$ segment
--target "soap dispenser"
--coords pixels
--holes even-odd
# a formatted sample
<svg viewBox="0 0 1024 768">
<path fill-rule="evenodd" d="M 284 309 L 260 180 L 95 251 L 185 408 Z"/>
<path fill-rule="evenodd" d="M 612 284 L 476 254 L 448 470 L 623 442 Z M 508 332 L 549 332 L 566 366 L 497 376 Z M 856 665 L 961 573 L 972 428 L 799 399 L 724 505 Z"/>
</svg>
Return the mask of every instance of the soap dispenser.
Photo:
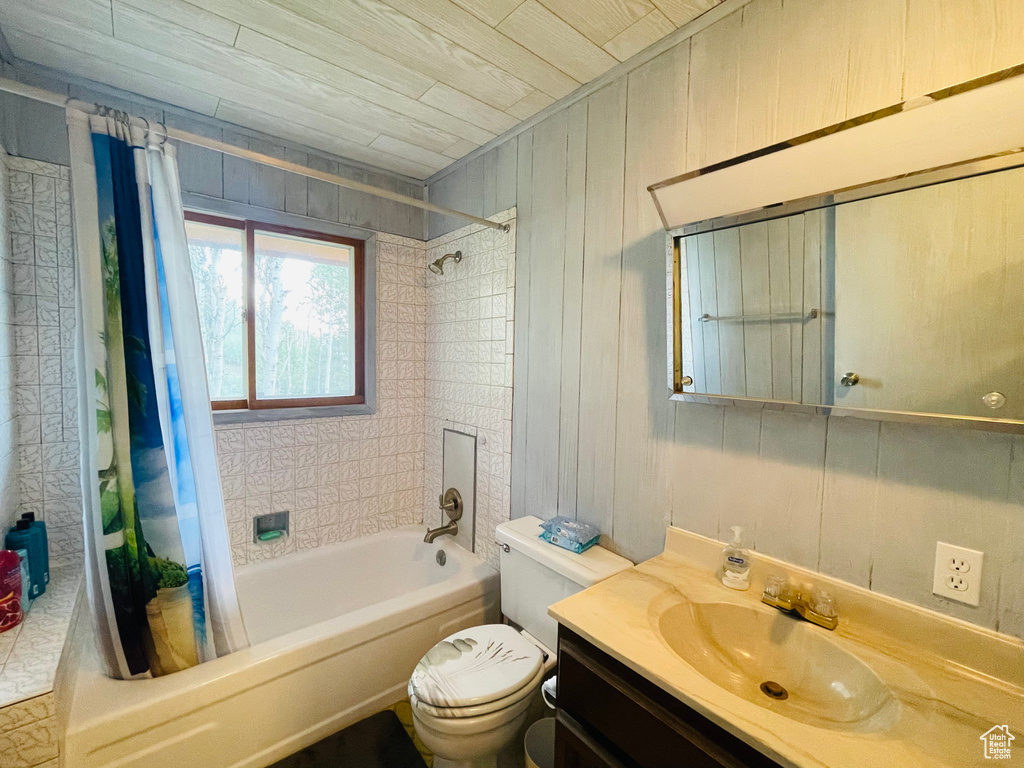
<svg viewBox="0 0 1024 768">
<path fill-rule="evenodd" d="M 749 586 L 749 571 L 750 565 L 747 551 L 742 547 L 741 538 L 743 530 L 741 526 L 732 526 L 733 540 L 723 549 L 723 563 L 722 582 L 725 586 L 737 590 L 746 590 Z"/>
</svg>

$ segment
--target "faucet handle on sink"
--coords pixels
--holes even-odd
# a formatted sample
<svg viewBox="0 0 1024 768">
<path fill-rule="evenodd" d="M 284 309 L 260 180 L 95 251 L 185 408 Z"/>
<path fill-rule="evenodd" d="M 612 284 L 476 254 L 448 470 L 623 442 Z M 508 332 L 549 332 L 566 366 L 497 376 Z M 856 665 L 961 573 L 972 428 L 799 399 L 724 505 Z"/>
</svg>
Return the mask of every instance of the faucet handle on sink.
<svg viewBox="0 0 1024 768">
<path fill-rule="evenodd" d="M 784 599 L 790 590 L 789 580 L 784 574 L 769 574 L 766 578 L 763 591 L 763 595 L 778 600 Z"/>
<path fill-rule="evenodd" d="M 819 589 L 812 592 L 811 599 L 811 609 L 820 616 L 827 619 L 835 619 L 838 615 L 838 606 L 835 598 L 829 591 Z"/>
</svg>

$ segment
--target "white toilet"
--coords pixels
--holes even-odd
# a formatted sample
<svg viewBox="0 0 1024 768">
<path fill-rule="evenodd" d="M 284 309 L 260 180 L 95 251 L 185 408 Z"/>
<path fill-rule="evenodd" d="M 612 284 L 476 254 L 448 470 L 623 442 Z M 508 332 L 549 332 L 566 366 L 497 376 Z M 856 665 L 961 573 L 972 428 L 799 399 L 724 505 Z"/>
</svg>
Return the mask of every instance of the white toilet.
<svg viewBox="0 0 1024 768">
<path fill-rule="evenodd" d="M 495 768 L 500 754 L 522 753 L 522 732 L 540 713 L 539 685 L 556 664 L 557 622 L 546 614 L 550 605 L 632 566 L 629 561 L 597 546 L 580 555 L 556 547 L 539 539 L 541 519 L 527 516 L 498 526 L 496 533 L 502 551 L 500 556 L 502 613 L 524 631 L 503 624 L 481 625 L 457 632 L 436 645 L 419 662 L 409 682 L 408 690 L 417 734 L 435 756 L 434 768 Z"/>
</svg>

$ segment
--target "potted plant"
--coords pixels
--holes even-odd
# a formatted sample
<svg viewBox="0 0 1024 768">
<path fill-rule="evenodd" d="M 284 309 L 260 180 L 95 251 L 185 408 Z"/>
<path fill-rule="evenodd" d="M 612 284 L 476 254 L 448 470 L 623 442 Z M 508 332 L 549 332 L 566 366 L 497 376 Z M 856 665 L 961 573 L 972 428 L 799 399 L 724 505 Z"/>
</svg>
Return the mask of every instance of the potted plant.
<svg viewBox="0 0 1024 768">
<path fill-rule="evenodd" d="M 193 619 L 193 606 L 188 584 L 188 575 L 183 565 L 165 558 L 151 557 L 150 561 L 158 580 L 157 595 L 145 606 L 158 662 L 152 666 L 154 675 L 165 674 L 198 665 L 198 658 Z"/>
</svg>

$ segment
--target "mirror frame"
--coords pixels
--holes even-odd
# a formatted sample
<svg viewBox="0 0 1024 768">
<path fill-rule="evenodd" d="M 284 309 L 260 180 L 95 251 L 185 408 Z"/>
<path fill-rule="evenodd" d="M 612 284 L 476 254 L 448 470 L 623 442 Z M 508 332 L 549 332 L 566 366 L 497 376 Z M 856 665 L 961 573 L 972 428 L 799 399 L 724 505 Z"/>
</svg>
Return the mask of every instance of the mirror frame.
<svg viewBox="0 0 1024 768">
<path fill-rule="evenodd" d="M 879 421 L 893 421 L 961 427 L 1024 434 L 1024 421 L 959 415 L 858 408 L 703 393 L 698 392 L 683 369 L 682 324 L 683 269 L 680 244 L 685 237 L 791 216 L 813 210 L 975 176 L 1024 167 L 1024 147 L 1000 155 L 922 171 L 891 179 L 733 215 L 690 224 L 668 231 L 667 252 L 668 383 L 671 401 L 740 406 L 808 414 L 846 416 Z"/>
</svg>

